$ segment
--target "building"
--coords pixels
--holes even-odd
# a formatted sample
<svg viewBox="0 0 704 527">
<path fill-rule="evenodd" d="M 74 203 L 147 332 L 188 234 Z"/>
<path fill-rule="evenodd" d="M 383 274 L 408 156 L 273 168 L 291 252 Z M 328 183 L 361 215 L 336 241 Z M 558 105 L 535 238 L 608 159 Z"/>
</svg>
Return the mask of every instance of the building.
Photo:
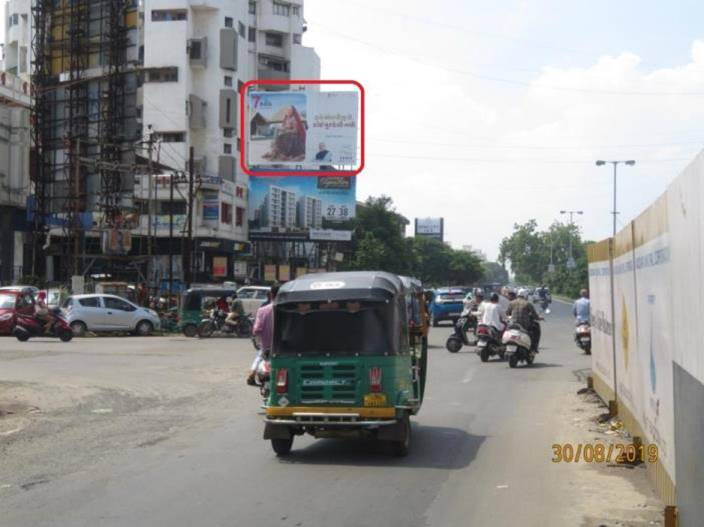
<svg viewBox="0 0 704 527">
<path fill-rule="evenodd" d="M 296 193 L 281 187 L 270 185 L 262 206 L 260 217 L 262 221 L 262 227 L 271 228 L 289 229 L 295 227 L 296 223 Z"/>
<path fill-rule="evenodd" d="M 0 79 L 0 226 L 0 284 L 15 282 L 24 274 L 26 227 L 26 205 L 30 187 L 30 100 L 27 82 L 8 73 L 4 73 Z"/>
<path fill-rule="evenodd" d="M 304 229 L 312 228 L 319 229 L 322 227 L 322 200 L 308 196 L 303 196 L 298 200 L 297 207 L 297 216 L 298 226 Z"/>
<path fill-rule="evenodd" d="M 227 246 L 240 250 L 200 255 L 201 271 L 206 275 L 212 268 L 212 256 L 227 256 L 230 270 L 240 254 L 248 252 L 247 207 L 247 176 L 241 171 L 239 158 L 240 144 L 239 93 L 244 83 L 253 79 L 319 78 L 320 62 L 314 50 L 302 46 L 302 35 L 305 30 L 302 0 L 279 2 L 268 0 L 208 0 L 196 3 L 185 0 L 145 0 L 143 36 L 144 75 L 141 90 L 141 122 L 144 130 L 153 129 L 158 145 L 158 162 L 172 170 L 188 171 L 187 159 L 193 149 L 195 173 L 203 180 L 195 198 L 197 202 L 193 228 L 196 241 L 224 240 Z M 262 225 L 287 228 L 296 223 L 296 196 L 289 196 L 285 190 L 272 187 L 266 201 L 258 212 Z M 203 209 L 203 191 L 213 203 L 217 192 L 223 218 L 228 219 L 228 210 L 235 210 L 235 221 L 217 223 L 202 216 L 212 208 Z"/>
<path fill-rule="evenodd" d="M 29 81 L 31 73 L 31 47 L 32 43 L 31 0 L 8 0 L 4 6 L 4 12 L 6 25 L 5 30 L 5 40 L 3 44 L 3 70 L 16 76 L 25 81 Z"/>
<path fill-rule="evenodd" d="M 110 273 L 116 278 L 159 282 L 163 260 L 174 251 L 173 236 L 180 237 L 187 231 L 189 173 L 194 174 L 191 229 L 195 280 L 211 278 L 213 256 L 227 256 L 230 272 L 238 254 L 248 254 L 247 203 L 248 178 L 240 169 L 239 93 L 244 83 L 252 79 L 319 78 L 320 62 L 314 50 L 303 46 L 303 1 L 240 0 L 7 0 L 4 5 L 11 24 L 5 45 L 5 67 L 30 68 L 19 59 L 37 57 L 30 65 L 38 94 L 31 119 L 36 123 L 33 139 L 38 146 L 34 174 L 33 219 L 34 247 L 46 255 L 33 270 L 50 280 L 65 281 L 72 275 Z M 295 223 L 296 205 L 292 204 L 282 221 Z M 106 246 L 106 240 L 130 240 L 122 247 Z"/>
</svg>

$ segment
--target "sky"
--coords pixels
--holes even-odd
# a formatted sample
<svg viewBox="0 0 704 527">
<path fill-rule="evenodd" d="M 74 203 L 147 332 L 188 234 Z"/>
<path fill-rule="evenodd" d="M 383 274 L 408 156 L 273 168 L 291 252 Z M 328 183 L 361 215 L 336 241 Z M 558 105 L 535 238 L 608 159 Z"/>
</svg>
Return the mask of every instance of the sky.
<svg viewBox="0 0 704 527">
<path fill-rule="evenodd" d="M 560 210 L 584 210 L 576 219 L 586 239 L 597 240 L 610 236 L 613 193 L 611 168 L 594 166 L 597 159 L 635 159 L 636 166 L 619 168 L 618 189 L 619 226 L 626 224 L 656 199 L 704 146 L 704 1 L 619 0 L 564 1 L 560 0 L 305 0 L 307 27 L 303 43 L 318 50 L 324 79 L 355 79 L 366 87 L 367 168 L 357 178 L 358 199 L 385 194 L 392 197 L 398 211 L 409 218 L 444 216 L 446 239 L 456 247 L 471 245 L 495 259 L 501 239 L 511 233 L 514 223 L 536 219 L 542 229 L 565 217 Z M 4 9 L 0 9 L 0 38 L 5 30 Z"/>
<path fill-rule="evenodd" d="M 636 166 L 619 168 L 618 187 L 619 226 L 626 224 L 656 199 L 704 146 L 704 3 L 697 1 L 660 2 L 656 0 L 568 2 L 561 0 L 433 0 L 306 0 L 304 45 L 313 46 L 321 57 L 322 79 L 356 79 L 366 88 L 366 168 L 358 177 L 358 198 L 388 194 L 406 218 L 444 216 L 446 238 L 455 248 L 470 245 L 496 259 L 500 240 L 512 232 L 513 224 L 535 218 L 543 229 L 556 220 L 568 221 L 560 210 L 584 210 L 576 219 L 586 239 L 599 240 L 611 235 L 613 189 L 612 168 L 595 166 L 595 159 L 636 160 Z"/>
</svg>

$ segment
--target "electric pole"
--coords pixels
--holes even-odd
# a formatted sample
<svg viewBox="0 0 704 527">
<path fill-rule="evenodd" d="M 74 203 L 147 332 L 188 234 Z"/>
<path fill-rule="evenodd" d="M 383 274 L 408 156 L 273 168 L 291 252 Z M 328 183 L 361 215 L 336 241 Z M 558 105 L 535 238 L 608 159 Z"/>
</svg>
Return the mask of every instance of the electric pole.
<svg viewBox="0 0 704 527">
<path fill-rule="evenodd" d="M 183 252 L 185 287 L 186 289 L 190 288 L 192 277 L 192 228 L 193 218 L 194 184 L 195 180 L 194 167 L 194 149 L 191 145 L 189 149 L 188 169 L 189 175 L 188 187 L 187 218 L 187 234 L 184 240 L 185 247 L 183 248 Z"/>
</svg>

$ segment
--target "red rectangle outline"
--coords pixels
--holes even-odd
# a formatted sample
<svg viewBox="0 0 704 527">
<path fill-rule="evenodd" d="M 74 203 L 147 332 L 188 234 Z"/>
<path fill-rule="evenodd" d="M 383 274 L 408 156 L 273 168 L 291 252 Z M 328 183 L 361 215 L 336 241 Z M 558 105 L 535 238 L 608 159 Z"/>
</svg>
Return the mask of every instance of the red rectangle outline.
<svg viewBox="0 0 704 527">
<path fill-rule="evenodd" d="M 256 79 L 245 82 L 240 91 L 240 128 L 243 133 L 240 147 L 240 166 L 245 173 L 250 176 L 344 176 L 348 177 L 357 175 L 364 169 L 365 163 L 365 90 L 360 82 L 352 80 L 263 80 Z M 323 171 L 303 170 L 290 173 L 283 171 L 253 171 L 246 165 L 246 133 L 245 122 L 246 106 L 245 96 L 250 86 L 261 85 L 290 85 L 292 84 L 312 84 L 319 85 L 326 84 L 341 85 L 348 84 L 356 86 L 360 91 L 360 99 L 361 117 L 360 121 L 361 135 L 360 164 L 358 168 L 352 171 Z"/>
</svg>

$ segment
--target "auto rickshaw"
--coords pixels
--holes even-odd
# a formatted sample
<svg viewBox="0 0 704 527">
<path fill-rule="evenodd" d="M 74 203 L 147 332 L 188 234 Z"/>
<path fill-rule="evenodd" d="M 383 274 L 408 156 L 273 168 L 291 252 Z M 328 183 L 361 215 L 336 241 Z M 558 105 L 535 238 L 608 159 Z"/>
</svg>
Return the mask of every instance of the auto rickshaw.
<svg viewBox="0 0 704 527">
<path fill-rule="evenodd" d="M 409 450 L 411 438 L 410 417 L 418 412 L 422 404 L 426 374 L 427 346 L 410 331 L 408 301 L 416 297 L 415 282 L 407 287 L 399 276 L 384 272 L 347 272 L 306 275 L 282 286 L 275 300 L 273 345 L 271 352 L 271 391 L 265 406 L 264 439 L 269 439 L 276 454 L 282 456 L 289 454 L 295 436 L 307 433 L 317 437 L 370 437 L 390 442 L 396 455 L 405 456 Z"/>
<path fill-rule="evenodd" d="M 207 305 L 223 297 L 232 297 L 236 296 L 236 288 L 200 287 L 198 288 L 192 288 L 186 291 L 183 296 L 179 313 L 179 328 L 186 337 L 196 337 L 198 334 L 198 326 L 203 316 L 203 311 Z"/>
</svg>

